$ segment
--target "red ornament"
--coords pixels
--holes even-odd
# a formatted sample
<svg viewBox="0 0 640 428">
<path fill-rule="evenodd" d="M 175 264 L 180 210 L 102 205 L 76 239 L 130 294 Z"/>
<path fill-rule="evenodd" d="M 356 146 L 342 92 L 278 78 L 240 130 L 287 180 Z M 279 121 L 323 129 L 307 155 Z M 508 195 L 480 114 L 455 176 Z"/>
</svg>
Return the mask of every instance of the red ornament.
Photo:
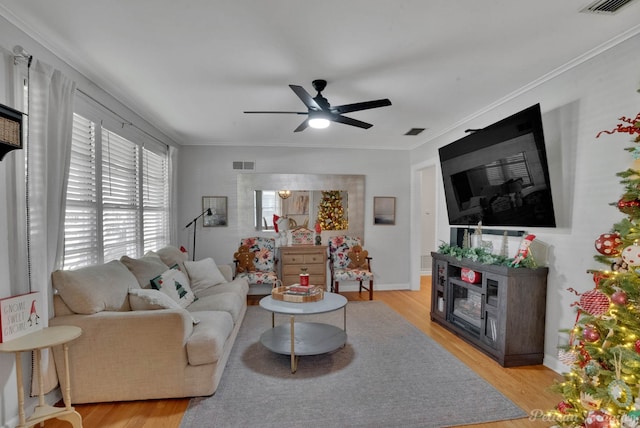
<svg viewBox="0 0 640 428">
<path fill-rule="evenodd" d="M 589 412 L 585 421 L 585 428 L 607 428 L 611 427 L 611 423 L 613 422 L 611 415 L 607 414 L 600 410 L 594 410 Z"/>
<path fill-rule="evenodd" d="M 617 305 L 622 306 L 626 305 L 628 301 L 627 296 L 627 294 L 623 291 L 619 290 L 619 291 L 614 292 L 611 297 L 612 302 L 616 304 Z"/>
<path fill-rule="evenodd" d="M 602 254 L 606 256 L 616 256 L 620 254 L 621 249 L 622 241 L 618 233 L 606 233 L 600 235 L 596 240 L 594 244 L 597 251 Z"/>
<path fill-rule="evenodd" d="M 640 339 L 636 341 L 634 345 L 635 345 L 635 351 L 640 354 Z"/>
<path fill-rule="evenodd" d="M 635 243 L 627 247 L 622 251 L 622 257 L 623 261 L 627 263 L 630 266 L 636 266 L 640 265 L 640 246 Z"/>
<path fill-rule="evenodd" d="M 638 200 L 628 200 L 620 199 L 617 204 L 618 209 L 622 212 L 626 214 L 633 214 L 635 210 L 637 210 L 640 205 L 640 201 Z"/>
<path fill-rule="evenodd" d="M 609 299 L 605 294 L 598 290 L 594 289 L 585 293 L 581 295 L 580 300 L 580 305 L 584 311 L 594 316 L 600 316 L 605 314 L 608 310 L 610 304 Z"/>
<path fill-rule="evenodd" d="M 563 402 L 558 403 L 557 407 L 558 411 L 563 414 L 567 414 L 567 410 L 573 408 L 573 406 L 565 401 L 561 401 Z"/>
<path fill-rule="evenodd" d="M 591 342 L 595 342 L 599 340 L 600 336 L 600 334 L 598 330 L 592 326 L 586 326 L 583 331 L 583 336 L 586 341 Z"/>
</svg>

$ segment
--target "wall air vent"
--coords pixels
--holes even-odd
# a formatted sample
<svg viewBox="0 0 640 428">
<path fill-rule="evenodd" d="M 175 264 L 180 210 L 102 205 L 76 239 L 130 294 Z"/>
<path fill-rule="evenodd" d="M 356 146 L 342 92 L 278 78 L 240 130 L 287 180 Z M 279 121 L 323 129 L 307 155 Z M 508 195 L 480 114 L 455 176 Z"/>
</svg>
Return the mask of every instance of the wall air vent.
<svg viewBox="0 0 640 428">
<path fill-rule="evenodd" d="M 610 14 L 614 14 L 620 11 L 622 8 L 635 1 L 636 0 L 597 0 L 581 10 L 580 12 L 585 13 Z"/>
<path fill-rule="evenodd" d="M 233 161 L 233 170 L 254 170 L 255 168 L 255 162 L 253 161 Z"/>
</svg>

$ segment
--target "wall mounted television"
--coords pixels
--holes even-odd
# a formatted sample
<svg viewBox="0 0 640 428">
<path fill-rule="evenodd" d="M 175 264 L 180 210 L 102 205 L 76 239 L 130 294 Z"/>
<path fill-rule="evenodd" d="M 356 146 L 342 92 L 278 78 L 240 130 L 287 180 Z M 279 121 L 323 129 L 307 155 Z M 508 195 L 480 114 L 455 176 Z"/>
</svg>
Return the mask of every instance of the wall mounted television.
<svg viewBox="0 0 640 428">
<path fill-rule="evenodd" d="M 439 153 L 449 221 L 450 225 L 476 225 L 481 221 L 483 226 L 546 227 L 556 227 L 540 107 L 537 103 L 526 109 L 440 148 Z"/>
</svg>

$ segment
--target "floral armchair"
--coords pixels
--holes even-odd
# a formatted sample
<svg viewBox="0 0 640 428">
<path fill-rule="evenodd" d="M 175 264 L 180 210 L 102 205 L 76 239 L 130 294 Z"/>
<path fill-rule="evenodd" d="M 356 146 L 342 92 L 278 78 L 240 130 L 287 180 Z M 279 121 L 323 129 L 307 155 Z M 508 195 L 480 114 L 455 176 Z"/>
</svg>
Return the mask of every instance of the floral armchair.
<svg viewBox="0 0 640 428">
<path fill-rule="evenodd" d="M 249 294 L 257 295 L 262 294 L 269 294 L 271 289 L 278 279 L 277 274 L 277 261 L 275 249 L 275 238 L 263 237 L 250 237 L 241 239 L 240 246 L 248 247 L 250 252 L 254 254 L 253 265 L 250 271 L 238 272 L 238 259 L 233 260 L 236 265 L 236 277 L 245 278 L 249 281 Z"/>
<path fill-rule="evenodd" d="M 339 294 L 339 283 L 342 281 L 354 281 L 359 283 L 359 293 L 364 289 L 369 292 L 369 300 L 373 300 L 373 274 L 371 270 L 371 263 L 372 258 L 367 256 L 365 264 L 357 267 L 349 266 L 353 264 L 348 255 L 353 248 L 357 246 L 361 247 L 361 242 L 359 238 L 346 236 L 340 236 L 329 237 L 328 243 L 330 260 L 331 284 L 331 291 Z M 369 282 L 368 287 L 363 284 L 366 280 Z"/>
</svg>

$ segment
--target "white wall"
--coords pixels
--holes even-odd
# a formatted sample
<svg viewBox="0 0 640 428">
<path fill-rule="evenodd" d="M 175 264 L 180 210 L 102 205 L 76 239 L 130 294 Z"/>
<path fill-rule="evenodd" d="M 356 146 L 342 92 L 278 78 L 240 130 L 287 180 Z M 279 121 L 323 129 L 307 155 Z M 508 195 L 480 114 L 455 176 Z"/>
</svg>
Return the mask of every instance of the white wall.
<svg viewBox="0 0 640 428">
<path fill-rule="evenodd" d="M 566 290 L 570 287 L 583 292 L 594 288 L 593 280 L 586 270 L 607 268 L 593 260 L 595 239 L 625 216 L 609 204 L 618 200 L 623 191 L 616 173 L 630 167 L 634 159 L 623 149 L 632 144 L 628 135 L 618 134 L 594 138 L 600 130 L 614 128 L 621 116 L 635 117 L 640 110 L 640 95 L 636 92 L 640 87 L 640 56 L 632 54 L 640 50 L 640 35 L 637 35 L 574 67 L 513 96 L 476 118 L 461 124 L 456 128 L 415 150 L 411 153 L 412 169 L 423 162 L 437 158 L 437 148 L 450 143 L 465 135 L 463 129 L 483 127 L 536 103 L 541 103 L 555 208 L 559 222 L 557 229 L 535 228 L 528 231 L 537 235 L 537 239 L 549 245 L 549 266 L 545 344 L 545 364 L 557 371 L 567 370 L 556 358 L 560 329 L 573 327 L 576 312 L 569 306 L 579 298 Z M 449 242 L 449 228 L 442 184 L 438 188 L 437 239 Z M 441 184 L 442 178 L 438 167 L 438 180 Z"/>
<path fill-rule="evenodd" d="M 176 244 L 191 250 L 193 239 L 193 225 L 186 230 L 185 225 L 202 212 L 201 196 L 228 196 L 228 209 L 229 227 L 204 228 L 199 220 L 196 235 L 196 258 L 213 257 L 218 264 L 230 263 L 242 237 L 237 230 L 237 173 L 250 173 L 250 171 L 233 171 L 232 161 L 256 161 L 255 173 L 365 174 L 365 247 L 373 259 L 372 268 L 376 276 L 374 289 L 409 289 L 409 207 L 410 203 L 409 182 L 409 151 L 316 149 L 260 147 L 253 148 L 188 146 L 180 149 L 178 168 L 178 212 L 179 240 Z M 373 196 L 396 196 L 396 226 L 373 226 Z"/>
</svg>

